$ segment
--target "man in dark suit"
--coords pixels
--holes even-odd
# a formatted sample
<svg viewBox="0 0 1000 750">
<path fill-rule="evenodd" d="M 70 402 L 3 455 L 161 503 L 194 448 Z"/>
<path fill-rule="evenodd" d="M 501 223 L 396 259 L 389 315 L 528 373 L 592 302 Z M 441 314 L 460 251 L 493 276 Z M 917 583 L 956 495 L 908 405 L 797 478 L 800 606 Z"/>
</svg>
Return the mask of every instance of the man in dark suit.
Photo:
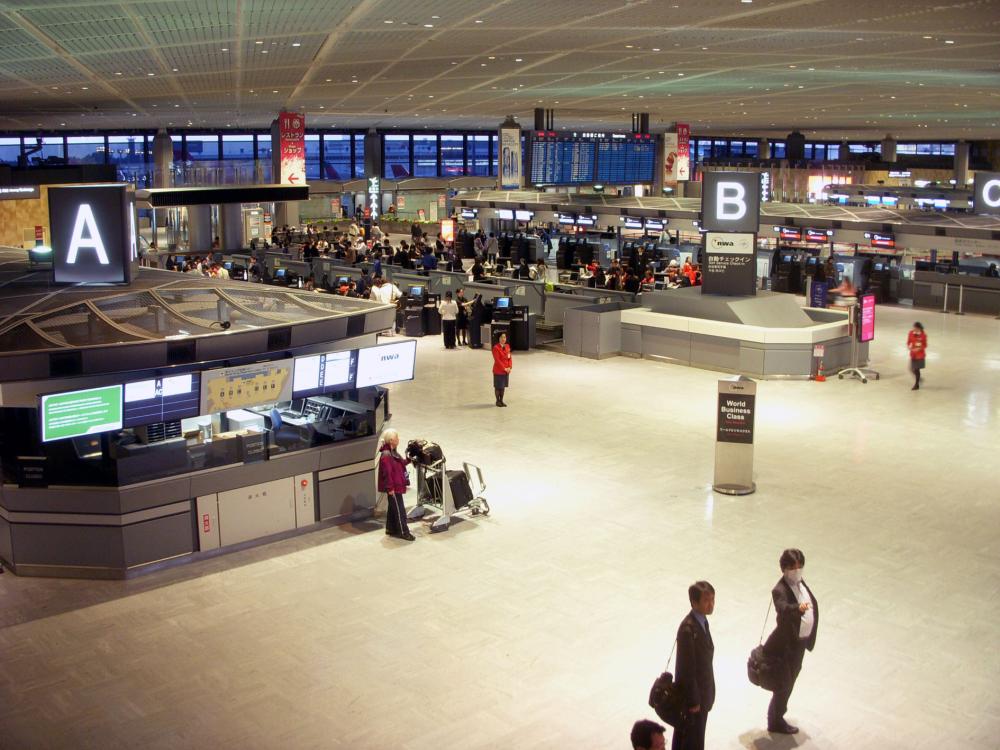
<svg viewBox="0 0 1000 750">
<path fill-rule="evenodd" d="M 682 622 L 678 630 L 677 641 L 676 682 L 685 702 L 686 713 L 684 718 L 674 731 L 671 750 L 703 750 L 708 713 L 714 705 L 715 689 L 713 666 L 714 647 L 707 618 L 714 611 L 715 591 L 711 584 L 706 581 L 698 581 L 690 586 L 688 592 L 692 609 Z"/>
<path fill-rule="evenodd" d="M 818 625 L 818 611 L 817 602 L 811 591 L 802 579 L 802 570 L 805 561 L 802 550 L 791 548 L 783 551 L 778 561 L 783 575 L 772 590 L 772 597 L 777 615 L 777 626 L 764 645 L 767 654 L 783 661 L 788 670 L 784 687 L 774 692 L 768 710 L 768 732 L 792 734 L 798 733 L 798 728 L 787 723 L 784 718 L 788 702 L 801 668 L 805 651 L 814 649 Z"/>
</svg>

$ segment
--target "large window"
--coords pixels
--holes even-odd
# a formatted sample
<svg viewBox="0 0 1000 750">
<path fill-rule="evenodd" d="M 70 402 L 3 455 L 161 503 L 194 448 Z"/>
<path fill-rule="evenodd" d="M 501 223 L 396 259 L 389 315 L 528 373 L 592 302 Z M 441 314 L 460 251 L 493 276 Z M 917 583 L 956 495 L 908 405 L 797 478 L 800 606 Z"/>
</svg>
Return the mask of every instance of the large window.
<svg viewBox="0 0 1000 750">
<path fill-rule="evenodd" d="M 320 174 L 320 138 L 318 134 L 305 134 L 305 156 L 306 180 L 316 180 L 321 179 Z"/>
<path fill-rule="evenodd" d="M 772 158 L 777 159 L 781 159 L 785 157 L 785 141 L 773 141 L 771 144 L 771 150 Z"/>
<path fill-rule="evenodd" d="M 464 138 L 460 135 L 440 135 L 441 177 L 460 176 L 466 174 L 464 156 Z"/>
<path fill-rule="evenodd" d="M 31 138 L 26 139 L 25 144 L 26 151 L 41 144 L 41 149 L 37 150 L 28 157 L 29 164 L 36 165 L 45 163 L 50 164 L 56 163 L 57 164 L 65 162 L 65 150 L 63 137 L 60 136 L 56 137 L 45 137 L 37 139 Z"/>
<path fill-rule="evenodd" d="M 438 143 L 437 136 L 431 135 L 414 135 L 413 140 L 414 175 L 418 177 L 438 177 Z"/>
<path fill-rule="evenodd" d="M 69 136 L 67 140 L 67 159 L 70 164 L 105 164 L 105 144 L 103 136 Z"/>
<path fill-rule="evenodd" d="M 499 135 L 490 135 L 492 147 L 492 161 L 490 175 L 499 175 L 499 156 L 498 158 L 499 150 Z M 522 156 L 524 151 L 524 144 L 522 138 Z M 523 173 L 523 163 L 522 165 L 522 175 Z"/>
<path fill-rule="evenodd" d="M 840 146 L 837 144 L 827 144 L 827 160 L 831 161 L 835 161 L 839 159 Z"/>
<path fill-rule="evenodd" d="M 257 135 L 257 156 L 258 160 L 265 160 L 270 161 L 272 156 L 271 139 L 271 135 Z"/>
<path fill-rule="evenodd" d="M 351 151 L 351 136 L 342 134 L 327 134 L 323 136 L 324 146 L 324 159 L 322 179 L 341 181 L 350 180 L 352 172 Z"/>
<path fill-rule="evenodd" d="M 113 135 L 108 137 L 108 152 L 109 162 L 114 164 L 135 166 L 145 163 L 145 135 L 135 135 L 119 136 Z"/>
<path fill-rule="evenodd" d="M 185 147 L 187 158 L 192 161 L 219 161 L 219 139 L 218 135 L 197 135 L 186 135 Z"/>
<path fill-rule="evenodd" d="M 171 135 L 170 137 L 172 142 L 173 154 L 173 163 L 184 161 L 183 146 L 183 136 L 179 135 Z"/>
<path fill-rule="evenodd" d="M 222 137 L 222 158 L 226 160 L 233 160 L 254 161 L 254 136 L 250 134 L 224 134 Z"/>
<path fill-rule="evenodd" d="M 386 134 L 384 138 L 384 177 L 390 179 L 398 179 L 411 176 L 410 151 L 410 135 L 403 135 Z"/>
<path fill-rule="evenodd" d="M 0 137 L 0 164 L 4 164 L 16 166 L 21 152 L 21 142 L 19 137 Z"/>
<path fill-rule="evenodd" d="M 365 178 L 365 136 L 362 134 L 355 134 L 353 137 L 354 149 L 354 177 L 359 178 Z"/>
<path fill-rule="evenodd" d="M 467 150 L 468 174 L 478 176 L 488 176 L 491 174 L 490 169 L 490 136 L 486 135 L 470 135 L 467 139 L 466 146 Z"/>
</svg>

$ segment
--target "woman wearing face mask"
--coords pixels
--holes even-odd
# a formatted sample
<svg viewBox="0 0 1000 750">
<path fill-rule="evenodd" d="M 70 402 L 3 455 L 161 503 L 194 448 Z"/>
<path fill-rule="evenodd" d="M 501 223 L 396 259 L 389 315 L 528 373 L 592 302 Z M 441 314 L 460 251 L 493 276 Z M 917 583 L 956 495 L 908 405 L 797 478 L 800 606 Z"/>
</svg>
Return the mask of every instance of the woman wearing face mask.
<svg viewBox="0 0 1000 750">
<path fill-rule="evenodd" d="M 783 660 L 788 669 L 786 684 L 779 690 L 774 691 L 768 710 L 768 732 L 793 734 L 798 732 L 798 728 L 787 723 L 784 718 L 788 702 L 801 668 L 805 651 L 814 649 L 818 624 L 818 611 L 817 602 L 811 591 L 801 578 L 805 560 L 802 550 L 791 548 L 783 551 L 778 561 L 783 575 L 772 590 L 772 597 L 777 616 L 777 626 L 765 645 L 765 652 Z"/>
</svg>

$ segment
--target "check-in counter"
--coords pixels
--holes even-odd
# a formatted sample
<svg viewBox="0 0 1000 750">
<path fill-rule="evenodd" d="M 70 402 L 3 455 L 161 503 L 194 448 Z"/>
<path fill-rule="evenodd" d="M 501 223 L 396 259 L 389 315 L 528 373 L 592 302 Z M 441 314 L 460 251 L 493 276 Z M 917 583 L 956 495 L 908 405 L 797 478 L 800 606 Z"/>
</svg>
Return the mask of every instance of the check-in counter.
<svg viewBox="0 0 1000 750">
<path fill-rule="evenodd" d="M 812 373 L 813 345 L 824 344 L 824 367 L 829 372 L 850 366 L 851 344 L 846 313 L 826 310 L 805 310 L 815 325 L 790 328 L 752 325 L 656 312 L 644 307 L 622 310 L 622 351 L 643 357 L 710 369 L 740 373 L 756 377 L 807 377 Z M 868 362 L 868 343 L 858 343 L 859 363 L 863 365 Z"/>
<path fill-rule="evenodd" d="M 503 280 L 510 285 L 512 290 L 513 304 L 519 306 L 525 306 L 529 308 L 529 313 L 540 316 L 544 313 L 545 305 L 545 286 L 544 282 L 525 280 L 512 280 Z"/>
<path fill-rule="evenodd" d="M 976 313 L 994 315 L 1000 315 L 1000 279 L 989 277 L 939 273 L 932 271 L 916 271 L 914 275 L 913 290 L 913 303 L 915 307 L 943 310 L 951 312 Z"/>
<path fill-rule="evenodd" d="M 596 304 L 599 301 L 592 297 L 574 293 L 550 292 L 545 295 L 544 321 L 545 325 L 551 327 L 564 326 L 564 317 L 567 310 Z"/>
<path fill-rule="evenodd" d="M 468 300 L 472 300 L 476 294 L 482 295 L 482 300 L 484 304 L 488 304 L 498 297 L 506 297 L 511 296 L 512 288 L 512 280 L 504 279 L 502 283 L 494 284 L 479 282 L 468 282 L 464 284 L 465 295 Z"/>
</svg>

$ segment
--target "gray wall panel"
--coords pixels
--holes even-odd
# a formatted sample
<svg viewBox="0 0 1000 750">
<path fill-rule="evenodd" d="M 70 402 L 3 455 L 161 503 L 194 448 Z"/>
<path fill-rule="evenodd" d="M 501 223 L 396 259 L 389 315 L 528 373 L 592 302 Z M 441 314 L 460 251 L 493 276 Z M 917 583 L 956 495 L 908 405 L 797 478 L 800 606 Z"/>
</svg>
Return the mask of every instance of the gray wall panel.
<svg viewBox="0 0 1000 750">
<path fill-rule="evenodd" d="M 118 514 L 122 511 L 118 488 L 21 488 L 5 485 L 2 491 L 2 506 L 11 511 L 112 514 Z"/>
<path fill-rule="evenodd" d="M 0 517 L 0 559 L 10 562 L 14 560 L 13 556 L 11 534 L 11 525 L 4 519 Z"/>
<path fill-rule="evenodd" d="M 375 472 L 374 469 L 318 483 L 320 520 L 347 516 L 358 510 L 374 508 L 375 502 Z"/>
<path fill-rule="evenodd" d="M 710 336 L 694 334 L 691 338 L 691 363 L 716 368 L 738 371 L 740 356 L 740 341 Z"/>
<path fill-rule="evenodd" d="M 690 363 L 691 351 L 690 333 L 644 327 L 642 331 L 642 347 L 641 352 L 643 357 L 665 357 L 677 360 L 684 363 Z"/>
<path fill-rule="evenodd" d="M 122 528 L 125 567 L 131 567 L 191 553 L 195 550 L 195 544 L 191 513 L 189 512 L 135 524 Z"/>
<path fill-rule="evenodd" d="M 54 565 L 110 568 L 120 570 L 124 568 L 124 559 L 120 527 L 90 526 L 13 524 L 11 528 L 14 556 L 17 565 Z"/>
<path fill-rule="evenodd" d="M 320 455 L 318 469 L 324 469 L 347 465 L 361 461 L 374 461 L 378 440 L 377 435 L 367 439 L 353 441 L 338 445 L 332 445 L 324 449 Z"/>
<path fill-rule="evenodd" d="M 587 318 L 587 314 L 576 308 L 564 309 L 562 321 L 563 329 L 563 347 L 566 354 L 574 356 L 582 356 L 583 346 L 583 333 Z"/>
<path fill-rule="evenodd" d="M 267 351 L 268 334 L 266 330 L 239 332 L 235 335 L 206 337 L 196 339 L 196 350 L 198 359 L 202 361 L 216 360 L 256 354 Z M 242 313 L 237 310 L 230 313 L 230 320 L 237 320 Z"/>
<path fill-rule="evenodd" d="M 757 345 L 750 345 L 746 342 L 742 342 L 740 350 L 740 360 L 739 371 L 745 374 L 759 376 L 764 374 L 765 352 L 761 346 Z"/>
<path fill-rule="evenodd" d="M 621 348 L 622 352 L 627 353 L 641 354 L 642 350 L 642 330 L 640 326 L 629 324 L 622 324 L 621 329 Z"/>
<path fill-rule="evenodd" d="M 764 376 L 779 375 L 810 376 L 812 367 L 812 357 L 811 344 L 806 347 L 795 349 L 786 349 L 768 348 L 765 353 Z"/>
<path fill-rule="evenodd" d="M 250 486 L 277 479 L 315 471 L 318 465 L 319 455 L 314 451 L 306 451 L 279 458 L 238 466 L 191 477 L 190 498 Z"/>
<path fill-rule="evenodd" d="M 186 476 L 163 480 L 137 487 L 131 487 L 120 489 L 120 505 L 123 513 L 150 508 L 194 497 L 191 491 L 191 478 Z"/>
</svg>

